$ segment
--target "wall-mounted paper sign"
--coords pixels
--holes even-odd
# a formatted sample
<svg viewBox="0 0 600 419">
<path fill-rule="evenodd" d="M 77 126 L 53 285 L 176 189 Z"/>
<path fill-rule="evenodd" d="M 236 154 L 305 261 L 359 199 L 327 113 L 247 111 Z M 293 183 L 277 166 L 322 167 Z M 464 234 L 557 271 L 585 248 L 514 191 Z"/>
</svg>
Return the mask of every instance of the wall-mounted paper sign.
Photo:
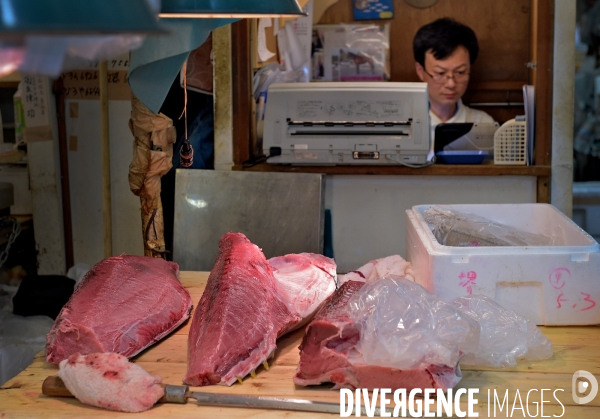
<svg viewBox="0 0 600 419">
<path fill-rule="evenodd" d="M 394 4 L 393 0 L 354 0 L 353 5 L 353 15 L 355 20 L 369 20 L 392 19 L 394 15 Z"/>
</svg>

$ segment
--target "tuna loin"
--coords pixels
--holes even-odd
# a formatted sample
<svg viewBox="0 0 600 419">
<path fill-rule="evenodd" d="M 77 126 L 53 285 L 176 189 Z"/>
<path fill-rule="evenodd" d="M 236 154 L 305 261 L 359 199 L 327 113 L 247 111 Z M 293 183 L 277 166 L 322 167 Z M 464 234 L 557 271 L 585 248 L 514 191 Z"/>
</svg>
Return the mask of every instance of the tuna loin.
<svg viewBox="0 0 600 419">
<path fill-rule="evenodd" d="M 298 323 L 302 318 L 291 311 L 279 295 L 272 268 L 259 248 L 253 244 L 241 233 L 227 233 L 220 239 L 218 256 L 211 272 L 204 292 L 193 316 L 188 343 L 188 370 L 183 382 L 190 385 L 233 384 L 238 377 L 244 377 L 265 361 L 275 350 L 277 337 Z"/>
<path fill-rule="evenodd" d="M 351 297 L 364 286 L 366 282 L 348 280 L 326 301 L 313 320 L 307 327 L 306 332 L 300 347 L 300 360 L 294 380 L 297 385 L 314 385 L 332 381 L 336 388 L 389 388 L 394 389 L 405 388 L 408 392 L 414 388 L 440 388 L 444 390 L 455 385 L 460 378 L 454 367 L 446 366 L 428 365 L 418 368 L 403 370 L 387 367 L 367 365 L 361 355 L 355 348 L 360 339 L 360 332 L 348 314 L 347 305 Z"/>
<path fill-rule="evenodd" d="M 63 381 L 68 390 L 82 403 L 112 410 L 128 412 L 141 412 L 150 408 L 163 396 L 164 391 L 161 385 L 162 377 L 149 375 L 141 366 L 128 362 L 127 358 L 115 353 L 97 353 L 83 356 L 77 352 L 60 363 L 58 375 Z"/>
<path fill-rule="evenodd" d="M 334 260 L 319 254 L 307 253 L 301 253 L 275 257 L 268 260 L 274 271 L 274 275 L 280 296 L 285 301 L 292 312 L 298 314 L 303 320 L 292 328 L 297 329 L 310 320 L 322 304 L 336 289 L 336 265 Z"/>
<path fill-rule="evenodd" d="M 94 266 L 86 275 L 70 299 L 60 312 L 47 336 L 47 362 L 58 363 L 75 353 L 87 354 L 102 352 L 112 352 L 131 357 L 163 338 L 185 321 L 189 316 L 192 306 L 191 296 L 178 280 L 179 269 L 177 264 L 160 259 L 147 257 L 122 255 L 105 259 Z"/>
</svg>

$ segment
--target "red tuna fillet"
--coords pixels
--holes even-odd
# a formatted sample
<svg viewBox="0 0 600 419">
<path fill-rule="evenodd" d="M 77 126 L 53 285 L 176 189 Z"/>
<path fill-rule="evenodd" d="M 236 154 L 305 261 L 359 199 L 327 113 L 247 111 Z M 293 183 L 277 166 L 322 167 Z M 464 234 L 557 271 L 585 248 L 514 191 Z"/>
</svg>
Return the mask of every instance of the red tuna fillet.
<svg viewBox="0 0 600 419">
<path fill-rule="evenodd" d="M 47 337 L 47 362 L 57 363 L 78 352 L 84 355 L 101 352 L 114 352 L 130 358 L 163 338 L 184 322 L 189 316 L 192 306 L 191 296 L 179 281 L 179 268 L 177 264 L 160 259 L 140 256 L 122 255 L 103 260 L 94 266 L 86 275 L 58 316 Z"/>
<path fill-rule="evenodd" d="M 273 267 L 274 275 L 280 296 L 294 314 L 298 314 L 303 320 L 299 323 L 294 325 L 292 329 L 297 329 L 307 323 L 313 317 L 324 301 L 336 290 L 336 265 L 334 260 L 319 254 L 307 253 L 301 253 L 275 257 L 268 260 L 269 264 Z"/>
<path fill-rule="evenodd" d="M 403 370 L 379 366 L 367 365 L 361 355 L 356 351 L 355 346 L 360 341 L 360 332 L 348 314 L 347 305 L 351 297 L 364 286 L 364 282 L 349 280 L 342 285 L 324 304 L 313 320 L 307 327 L 306 332 L 300 347 L 300 360 L 294 380 L 294 384 L 306 386 L 330 382 L 335 384 L 335 388 L 365 388 L 371 390 L 375 388 L 407 389 L 408 392 L 414 388 L 440 388 L 444 390 L 454 386 L 460 379 L 460 372 L 453 367 L 447 366 L 428 365 L 423 367 Z"/>
<path fill-rule="evenodd" d="M 220 239 L 218 256 L 211 272 L 204 292 L 193 316 L 188 343 L 188 370 L 183 382 L 190 385 L 233 384 L 238 377 L 244 377 L 263 363 L 276 348 L 276 340 L 279 335 L 301 320 L 300 316 L 291 312 L 278 293 L 272 268 L 259 248 L 253 244 L 241 233 L 227 233 Z"/>
</svg>

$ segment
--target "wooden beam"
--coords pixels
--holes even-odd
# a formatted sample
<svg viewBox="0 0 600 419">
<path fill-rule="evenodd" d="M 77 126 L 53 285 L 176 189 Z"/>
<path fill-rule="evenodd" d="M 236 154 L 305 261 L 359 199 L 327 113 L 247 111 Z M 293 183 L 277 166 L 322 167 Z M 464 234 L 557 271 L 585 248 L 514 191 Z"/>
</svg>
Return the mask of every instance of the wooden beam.
<svg viewBox="0 0 600 419">
<path fill-rule="evenodd" d="M 236 22 L 231 25 L 232 47 L 232 95 L 233 117 L 233 160 L 235 164 L 240 164 L 248 159 L 252 156 L 253 152 L 251 145 L 252 132 L 251 128 L 252 108 L 251 98 L 252 94 L 251 59 L 249 46 L 250 26 L 248 18 Z"/>
<path fill-rule="evenodd" d="M 493 81 L 478 81 L 469 83 L 469 90 L 481 90 L 504 91 L 522 91 L 523 85 L 527 84 L 527 81 L 524 80 L 520 81 L 507 81 L 495 80 Z"/>
<path fill-rule="evenodd" d="M 62 209 L 63 226 L 64 236 L 66 270 L 70 269 L 74 264 L 73 234 L 72 229 L 72 221 L 69 174 L 68 163 L 68 154 L 66 122 L 65 94 L 62 76 L 54 82 L 53 91 L 55 96 L 57 117 L 58 135 L 60 166 L 60 174 Z"/>
<path fill-rule="evenodd" d="M 110 163 L 110 149 L 108 95 L 108 82 L 107 61 L 101 61 L 99 67 L 100 104 L 101 118 L 101 135 L 102 157 L 102 179 L 103 201 L 104 247 L 104 258 L 112 257 L 112 225 L 111 202 L 111 186 Z"/>
<path fill-rule="evenodd" d="M 541 176 L 537 178 L 537 200 L 536 198 L 537 203 L 550 203 L 550 176 Z"/>
<path fill-rule="evenodd" d="M 422 175 L 445 176 L 540 176 L 549 177 L 551 169 L 550 166 L 505 166 L 490 164 L 469 165 L 437 164 L 421 168 L 413 168 L 402 166 L 360 166 L 356 165 L 334 166 L 297 166 L 262 163 L 250 168 L 244 168 L 240 165 L 233 166 L 233 170 L 244 170 L 258 172 L 284 172 L 307 173 L 319 173 L 341 175 L 357 175 L 361 174 L 372 175 Z"/>
<path fill-rule="evenodd" d="M 536 20 L 534 30 L 536 42 L 532 51 L 536 66 L 534 71 L 535 95 L 535 141 L 534 164 L 541 165 L 549 165 L 551 161 L 552 137 L 552 86 L 553 76 L 552 72 L 553 54 L 553 33 L 554 3 L 550 0 L 534 0 Z"/>
</svg>

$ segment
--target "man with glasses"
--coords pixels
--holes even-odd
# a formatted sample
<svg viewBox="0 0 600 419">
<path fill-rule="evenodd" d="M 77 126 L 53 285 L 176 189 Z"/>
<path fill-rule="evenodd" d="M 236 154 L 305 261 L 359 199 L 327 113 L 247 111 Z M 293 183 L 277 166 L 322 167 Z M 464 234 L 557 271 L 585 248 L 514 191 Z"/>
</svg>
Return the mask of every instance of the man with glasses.
<svg viewBox="0 0 600 419">
<path fill-rule="evenodd" d="M 430 123 L 431 127 L 432 151 L 433 146 L 435 127 L 442 122 L 448 123 L 461 122 L 477 122 L 490 123 L 494 122 L 493 118 L 485 112 L 470 108 L 462 103 L 461 98 L 467 89 L 471 66 L 477 57 L 479 48 L 476 36 L 472 29 L 450 18 L 441 18 L 420 28 L 414 38 L 413 43 L 413 52 L 416 63 L 416 72 L 420 79 L 428 84 L 428 90 L 430 105 Z M 433 150 L 428 159 L 433 158 Z"/>
</svg>

